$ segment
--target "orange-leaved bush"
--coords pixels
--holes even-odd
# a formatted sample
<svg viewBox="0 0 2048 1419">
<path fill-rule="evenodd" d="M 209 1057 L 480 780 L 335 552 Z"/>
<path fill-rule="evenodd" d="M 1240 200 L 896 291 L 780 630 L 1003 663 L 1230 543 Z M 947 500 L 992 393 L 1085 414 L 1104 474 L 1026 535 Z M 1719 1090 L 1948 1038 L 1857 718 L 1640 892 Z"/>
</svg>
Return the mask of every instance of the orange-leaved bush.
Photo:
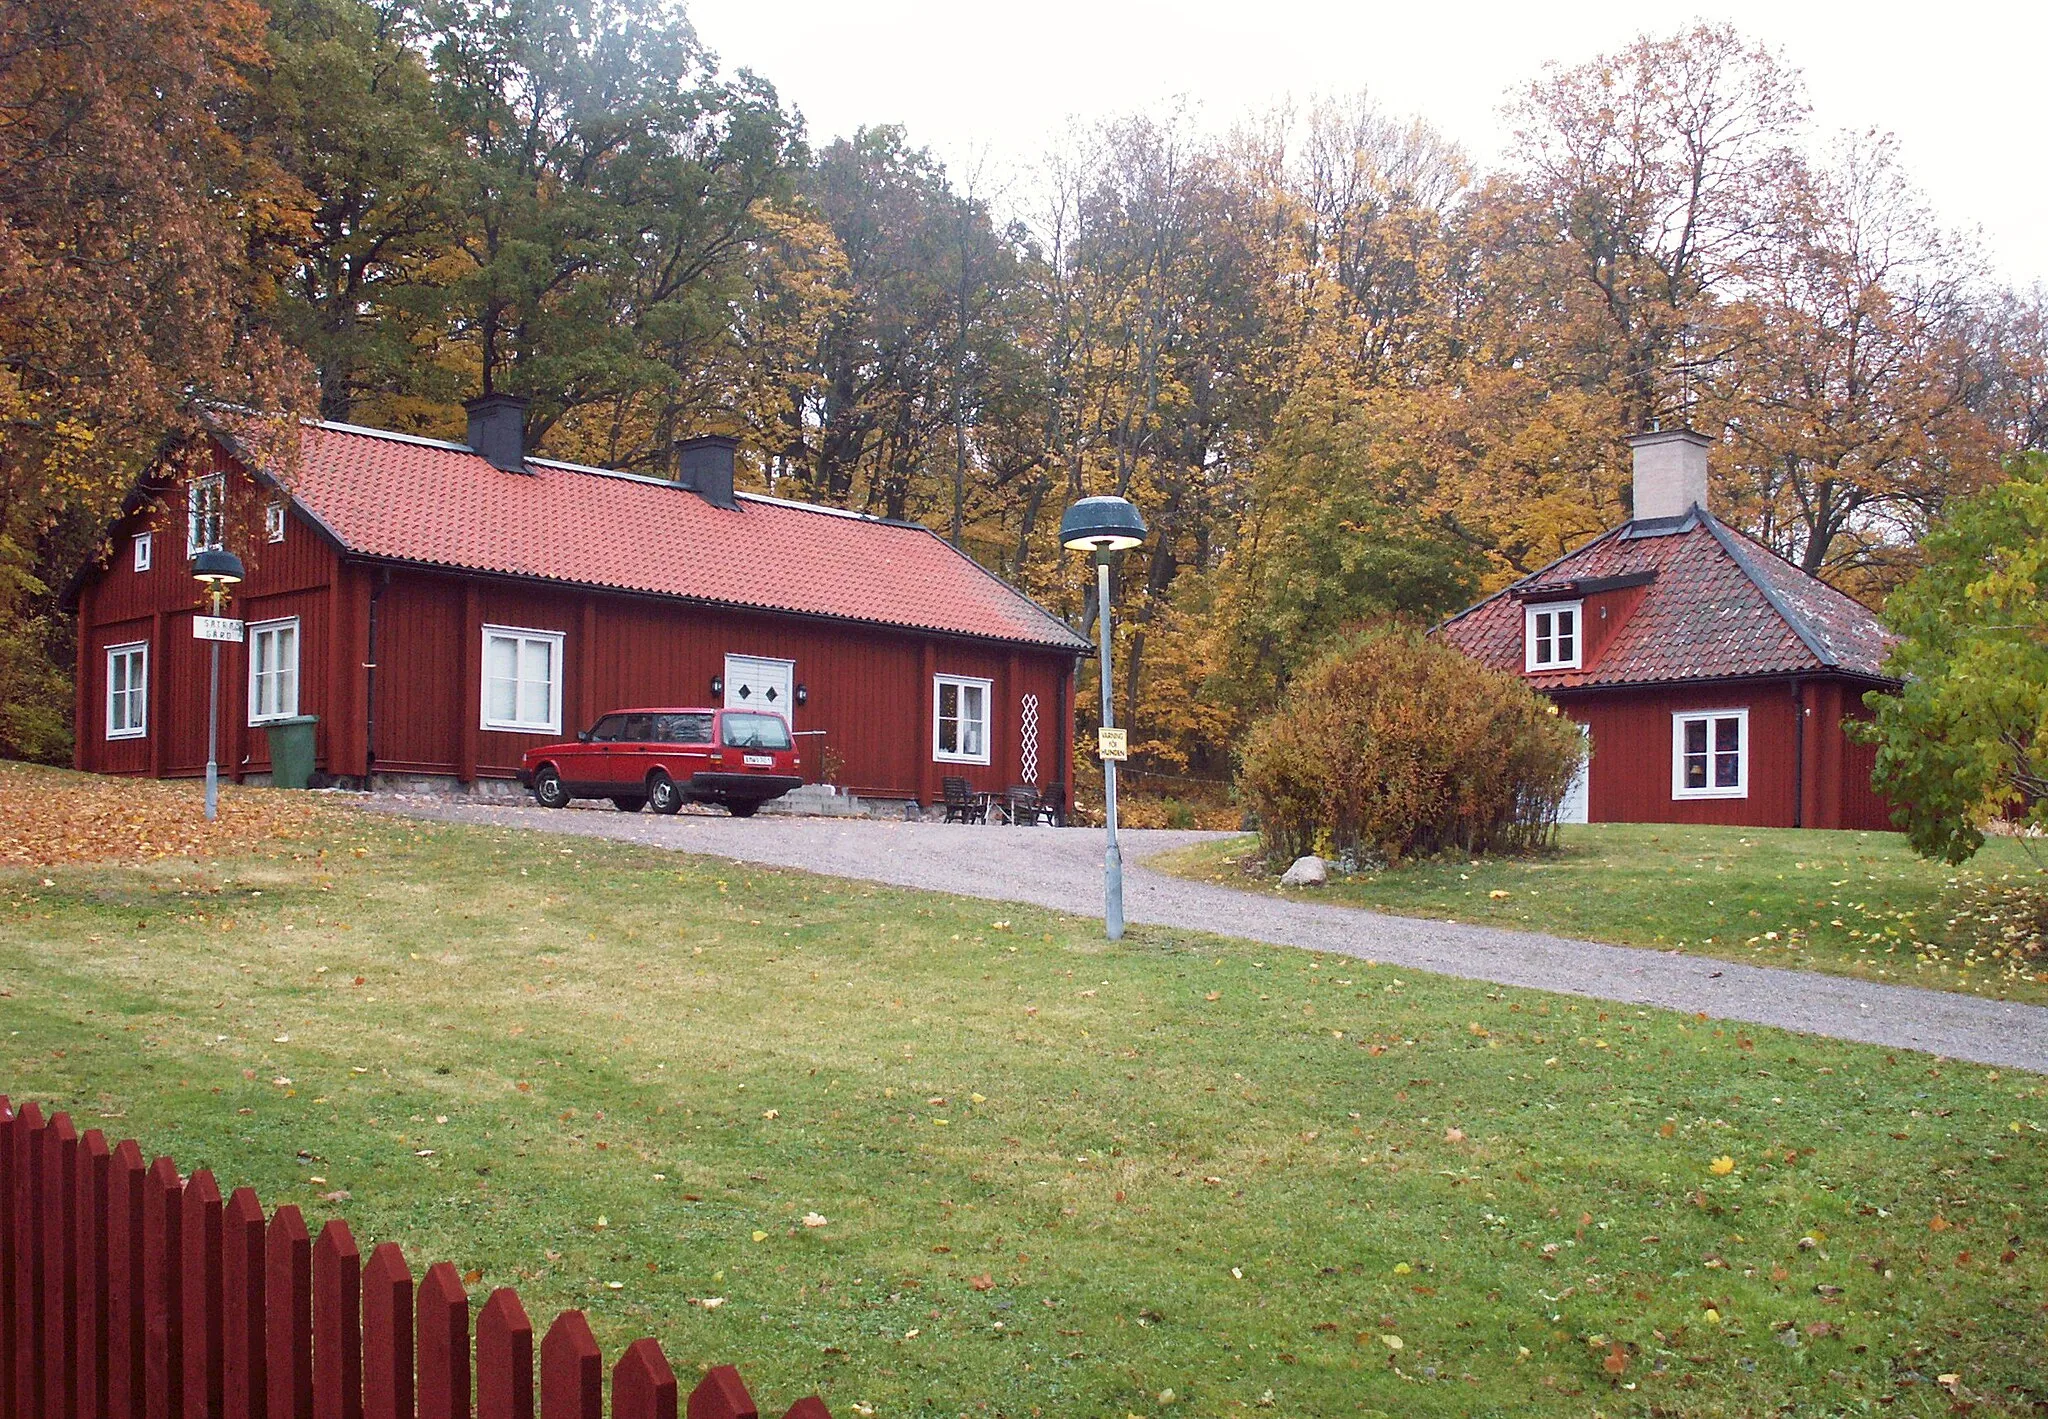
<svg viewBox="0 0 2048 1419">
<path fill-rule="evenodd" d="M 1267 859 L 1279 866 L 1307 852 L 1381 858 L 1391 863 L 1455 848 L 1470 853 L 1523 851 L 1546 845 L 1554 835 L 1559 807 L 1585 755 L 1580 730 L 1513 675 L 1490 670 L 1449 648 L 1408 631 L 1369 636 L 1295 681 L 1280 709 L 1251 728 L 1244 745 L 1239 780 L 1241 795 L 1258 819 Z"/>
</svg>

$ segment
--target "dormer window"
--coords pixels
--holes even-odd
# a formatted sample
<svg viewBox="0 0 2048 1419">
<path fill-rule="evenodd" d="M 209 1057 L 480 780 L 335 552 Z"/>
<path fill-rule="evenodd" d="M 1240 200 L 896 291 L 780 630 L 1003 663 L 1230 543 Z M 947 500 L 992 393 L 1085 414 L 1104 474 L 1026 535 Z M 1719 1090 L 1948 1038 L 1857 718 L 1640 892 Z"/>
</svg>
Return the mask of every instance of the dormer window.
<svg viewBox="0 0 2048 1419">
<path fill-rule="evenodd" d="M 1529 604 L 1525 608 L 1525 670 L 1532 672 L 1578 669 L 1582 663 L 1582 601 Z"/>
</svg>

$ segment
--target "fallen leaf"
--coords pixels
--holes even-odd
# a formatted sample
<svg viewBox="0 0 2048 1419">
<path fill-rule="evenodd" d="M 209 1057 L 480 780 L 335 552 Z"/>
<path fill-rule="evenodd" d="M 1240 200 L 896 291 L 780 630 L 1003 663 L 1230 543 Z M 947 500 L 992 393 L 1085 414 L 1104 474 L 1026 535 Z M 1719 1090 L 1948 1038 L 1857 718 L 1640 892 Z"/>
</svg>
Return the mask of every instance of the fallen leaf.
<svg viewBox="0 0 2048 1419">
<path fill-rule="evenodd" d="M 1735 1164 L 1731 1156 L 1723 1155 L 1712 1160 L 1710 1164 L 1710 1172 L 1716 1176 L 1727 1176 L 1734 1170 Z"/>
<path fill-rule="evenodd" d="M 1607 1353 L 1602 1362 L 1603 1369 L 1610 1375 L 1619 1376 L 1626 1370 L 1628 1362 L 1627 1352 L 1621 1341 L 1616 1340 L 1611 1343 Z"/>
<path fill-rule="evenodd" d="M 984 1292 L 992 1289 L 995 1284 L 991 1275 L 986 1272 L 972 1278 L 969 1283 L 972 1289 L 978 1292 Z"/>
<path fill-rule="evenodd" d="M 821 1228 L 828 1225 L 828 1219 L 823 1215 L 813 1211 L 805 1214 L 802 1219 L 802 1225 L 808 1228 Z"/>
</svg>

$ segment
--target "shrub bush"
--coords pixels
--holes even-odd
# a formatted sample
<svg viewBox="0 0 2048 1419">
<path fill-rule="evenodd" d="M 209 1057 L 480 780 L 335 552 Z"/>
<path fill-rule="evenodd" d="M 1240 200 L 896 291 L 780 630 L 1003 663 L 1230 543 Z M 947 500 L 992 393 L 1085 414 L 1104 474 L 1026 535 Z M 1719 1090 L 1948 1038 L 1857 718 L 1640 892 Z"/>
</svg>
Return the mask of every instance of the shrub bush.
<svg viewBox="0 0 2048 1419">
<path fill-rule="evenodd" d="M 1486 669 L 1458 652 L 1410 632 L 1377 634 L 1328 659 L 1293 684 L 1282 707 L 1250 730 L 1241 755 L 1239 790 L 1259 821 L 1265 855 L 1276 867 L 1308 852 L 1377 856 L 1391 863 L 1455 848 L 1472 853 L 1527 851 L 1553 840 L 1559 808 L 1585 753 L 1579 729 L 1513 675 Z"/>
</svg>

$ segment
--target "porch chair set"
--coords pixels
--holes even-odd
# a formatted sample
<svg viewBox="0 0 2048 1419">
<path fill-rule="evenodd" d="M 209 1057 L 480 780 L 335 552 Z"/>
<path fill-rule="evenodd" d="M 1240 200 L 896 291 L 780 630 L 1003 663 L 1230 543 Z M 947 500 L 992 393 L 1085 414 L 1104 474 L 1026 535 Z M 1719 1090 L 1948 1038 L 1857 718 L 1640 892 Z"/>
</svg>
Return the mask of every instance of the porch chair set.
<svg viewBox="0 0 2048 1419">
<path fill-rule="evenodd" d="M 947 777 L 942 780 L 945 823 L 988 824 L 992 814 L 1000 821 L 1011 826 L 1038 825 L 1062 826 L 1064 821 L 1065 786 L 1056 782 L 1042 791 L 1030 785 L 1011 785 L 1001 794 L 975 791 L 963 777 Z"/>
</svg>

